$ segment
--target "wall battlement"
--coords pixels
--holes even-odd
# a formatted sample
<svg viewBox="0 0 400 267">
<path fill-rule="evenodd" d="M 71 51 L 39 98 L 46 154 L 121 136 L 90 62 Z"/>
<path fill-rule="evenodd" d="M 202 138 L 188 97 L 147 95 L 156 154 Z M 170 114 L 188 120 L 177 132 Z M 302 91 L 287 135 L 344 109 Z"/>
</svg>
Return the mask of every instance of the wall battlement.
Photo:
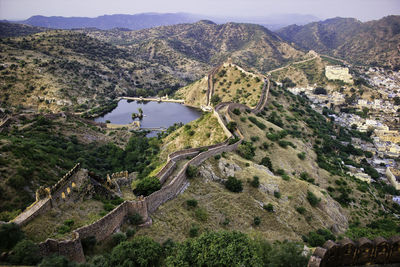
<svg viewBox="0 0 400 267">
<path fill-rule="evenodd" d="M 360 266 L 378 264 L 376 265 L 399 263 L 400 261 L 400 236 L 394 236 L 393 238 L 387 239 L 380 237 L 373 240 L 372 241 L 364 237 L 356 241 L 351 240 L 346 238 L 336 243 L 330 240 L 326 241 L 323 247 L 317 247 L 309 260 L 308 267 L 326 267 L 349 266 Z"/>
</svg>

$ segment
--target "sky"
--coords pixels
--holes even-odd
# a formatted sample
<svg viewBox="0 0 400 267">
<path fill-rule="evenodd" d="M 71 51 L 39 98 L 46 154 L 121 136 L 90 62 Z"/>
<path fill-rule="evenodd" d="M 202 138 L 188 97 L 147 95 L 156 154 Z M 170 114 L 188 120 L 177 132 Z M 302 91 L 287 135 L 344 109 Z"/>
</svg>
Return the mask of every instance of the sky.
<svg viewBox="0 0 400 267">
<path fill-rule="evenodd" d="M 132 14 L 148 12 L 170 13 L 183 12 L 222 17 L 226 16 L 233 17 L 258 17 L 267 16 L 273 14 L 302 14 L 313 15 L 323 19 L 339 16 L 344 17 L 352 17 L 357 18 L 363 21 L 378 19 L 387 15 L 400 15 L 400 0 L 143 0 L 25 0 L 0 0 L 0 20 L 19 20 L 26 19 L 33 15 L 56 16 L 64 16 L 68 17 L 75 16 L 95 17 L 100 15 L 109 14 Z"/>
</svg>

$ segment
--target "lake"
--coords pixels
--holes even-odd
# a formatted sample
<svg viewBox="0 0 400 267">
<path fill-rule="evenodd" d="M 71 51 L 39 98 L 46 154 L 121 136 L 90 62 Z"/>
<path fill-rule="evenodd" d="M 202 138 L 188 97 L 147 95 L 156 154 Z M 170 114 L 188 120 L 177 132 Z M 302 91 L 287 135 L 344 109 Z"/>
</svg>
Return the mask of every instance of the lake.
<svg viewBox="0 0 400 267">
<path fill-rule="evenodd" d="M 198 118 L 201 116 L 201 111 L 178 103 L 146 101 L 141 102 L 135 101 L 130 101 L 123 99 L 118 102 L 118 106 L 110 112 L 102 116 L 95 119 L 96 122 L 105 122 L 108 120 L 114 124 L 128 124 L 132 122 L 132 113 L 138 113 L 138 108 L 142 108 L 144 117 L 141 121 L 141 128 L 156 128 L 160 127 L 167 128 L 175 123 L 181 122 L 185 124 Z"/>
</svg>

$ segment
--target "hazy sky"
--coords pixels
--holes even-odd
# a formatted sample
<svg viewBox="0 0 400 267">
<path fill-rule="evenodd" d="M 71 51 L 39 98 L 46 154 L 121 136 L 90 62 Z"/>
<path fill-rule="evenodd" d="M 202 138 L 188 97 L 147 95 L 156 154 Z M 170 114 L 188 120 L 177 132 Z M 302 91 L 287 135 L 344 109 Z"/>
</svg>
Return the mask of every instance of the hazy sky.
<svg viewBox="0 0 400 267">
<path fill-rule="evenodd" d="M 0 0 L 0 19 L 25 19 L 33 15 L 58 16 L 81 16 L 94 17 L 106 14 L 132 14 L 146 12 L 185 12 L 209 15 L 250 17 L 253 16 L 266 16 L 272 14 L 285 14 L 290 13 L 309 14 L 314 15 L 320 18 L 326 18 L 338 16 L 347 17 L 355 17 L 364 21 L 379 18 L 391 14 L 396 15 L 400 15 L 400 0 L 139 0 L 23 0 Z"/>
</svg>

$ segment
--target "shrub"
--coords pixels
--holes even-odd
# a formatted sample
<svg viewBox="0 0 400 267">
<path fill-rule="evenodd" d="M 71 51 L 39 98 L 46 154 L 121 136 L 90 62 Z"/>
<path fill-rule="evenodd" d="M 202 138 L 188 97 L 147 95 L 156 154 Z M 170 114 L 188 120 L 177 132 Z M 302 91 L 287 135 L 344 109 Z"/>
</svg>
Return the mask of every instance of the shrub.
<svg viewBox="0 0 400 267">
<path fill-rule="evenodd" d="M 43 259 L 38 266 L 41 267 L 71 267 L 76 266 L 76 265 L 72 263 L 67 259 L 63 256 L 55 255 L 51 255 L 51 256 L 43 258 Z M 94 266 L 98 266 L 100 265 L 96 265 Z"/>
<path fill-rule="evenodd" d="M 261 221 L 260 217 L 254 217 L 253 221 L 255 226 L 256 226 L 260 225 Z"/>
<path fill-rule="evenodd" d="M 134 215 L 129 215 L 128 218 L 128 222 L 133 225 L 139 225 L 143 223 L 143 218 L 140 214 L 136 212 L 136 213 L 132 214 Z"/>
<path fill-rule="evenodd" d="M 210 100 L 211 104 L 215 106 L 216 105 L 221 102 L 221 98 L 216 94 L 214 94 L 211 98 Z"/>
<path fill-rule="evenodd" d="M 305 152 L 300 152 L 302 153 L 298 153 L 297 155 L 299 159 L 304 160 L 305 160 L 306 154 Z"/>
<path fill-rule="evenodd" d="M 71 227 L 74 223 L 74 220 L 70 219 L 64 221 L 64 225 L 69 226 L 67 227 Z"/>
<path fill-rule="evenodd" d="M 272 165 L 272 163 L 269 157 L 265 157 L 261 160 L 260 164 L 266 167 L 271 171 L 274 172 Z"/>
<path fill-rule="evenodd" d="M 252 143 L 248 142 L 243 142 L 243 143 L 239 145 L 237 151 L 239 155 L 246 159 L 251 160 L 255 155 L 255 147 L 253 147 Z"/>
<path fill-rule="evenodd" d="M 226 125 L 227 129 L 231 132 L 234 132 L 235 131 L 237 127 L 237 123 L 233 121 L 232 121 L 226 124 L 228 125 Z"/>
<path fill-rule="evenodd" d="M 134 228 L 130 228 L 126 231 L 126 235 L 128 239 L 129 238 L 135 235 L 136 231 Z"/>
<path fill-rule="evenodd" d="M 0 251 L 6 251 L 12 249 L 18 242 L 24 238 L 24 233 L 23 233 L 18 225 L 14 223 L 7 223 L 9 224 L 4 224 L 0 225 L 0 241 L 1 239 L 0 246 Z"/>
<path fill-rule="evenodd" d="M 234 177 L 230 176 L 229 176 L 227 181 L 225 182 L 225 186 L 229 191 L 239 193 L 237 192 L 241 192 L 243 189 L 242 185 L 242 181 L 239 180 Z"/>
<path fill-rule="evenodd" d="M 156 191 L 158 191 L 161 187 L 161 185 L 159 179 L 156 177 L 147 177 L 141 180 L 140 180 L 136 187 L 135 191 L 134 191 L 137 196 L 144 195 L 142 196 L 147 196 L 151 194 Z"/>
<path fill-rule="evenodd" d="M 232 109 L 234 110 L 232 111 L 234 114 L 239 116 L 241 113 L 239 109 L 238 108 L 234 108 L 236 109 Z"/>
<path fill-rule="evenodd" d="M 193 237 L 197 237 L 199 232 L 199 227 L 196 225 L 192 225 L 192 226 L 189 230 L 189 236 L 193 238 Z"/>
<path fill-rule="evenodd" d="M 58 227 L 57 231 L 59 232 L 57 233 L 63 234 L 67 233 L 71 231 L 71 228 L 69 226 L 65 225 L 60 225 L 62 226 Z"/>
<path fill-rule="evenodd" d="M 214 158 L 215 160 L 219 160 L 221 157 L 221 155 L 219 154 L 215 155 Z"/>
<path fill-rule="evenodd" d="M 201 208 L 197 208 L 195 211 L 195 217 L 199 220 L 203 222 L 207 221 L 208 217 L 207 211 L 205 209 Z"/>
<path fill-rule="evenodd" d="M 198 169 L 197 167 L 192 165 L 188 165 L 187 169 L 186 170 L 186 176 L 189 178 L 193 178 L 198 175 Z"/>
<path fill-rule="evenodd" d="M 248 119 L 253 123 L 259 128 L 262 130 L 266 129 L 266 126 L 262 123 L 260 122 L 254 117 L 249 116 Z"/>
<path fill-rule="evenodd" d="M 115 246 L 126 240 L 126 235 L 123 233 L 121 232 L 119 232 L 112 235 L 112 242 L 114 245 Z"/>
<path fill-rule="evenodd" d="M 314 193 L 310 192 L 312 191 L 307 191 L 307 200 L 309 201 L 310 205 L 314 207 L 318 205 L 321 200 L 322 199 L 317 198 Z"/>
<path fill-rule="evenodd" d="M 278 169 L 276 172 L 277 175 L 281 175 L 280 176 L 285 174 L 285 171 L 282 169 Z"/>
<path fill-rule="evenodd" d="M 257 136 L 253 136 L 250 138 L 252 142 L 257 142 L 259 139 L 259 137 Z"/>
<path fill-rule="evenodd" d="M 274 212 L 274 208 L 272 204 L 270 203 L 266 204 L 268 205 L 263 205 L 263 209 L 264 209 L 269 212 Z"/>
<path fill-rule="evenodd" d="M 9 258 L 9 259 L 12 264 L 29 265 L 36 264 L 40 262 L 41 258 L 38 246 L 30 240 L 25 239 L 17 243 L 13 249 L 13 252 Z"/>
<path fill-rule="evenodd" d="M 259 179 L 259 177 L 257 176 L 253 176 L 253 179 L 250 183 L 252 187 L 257 188 L 258 188 L 260 184 Z"/>
<path fill-rule="evenodd" d="M 278 191 L 274 191 L 274 196 L 279 199 L 281 197 L 281 193 Z"/>
<path fill-rule="evenodd" d="M 197 200 L 193 199 L 190 199 L 186 201 L 187 206 L 190 207 L 197 207 L 198 203 Z"/>
<path fill-rule="evenodd" d="M 301 214 L 303 214 L 307 211 L 306 210 L 303 206 L 300 206 L 296 208 L 296 211 Z"/>
<path fill-rule="evenodd" d="M 162 248 L 160 244 L 147 237 L 136 237 L 131 241 L 126 241 L 121 243 L 112 250 L 110 260 L 110 266 L 160 266 L 162 258 L 160 255 L 162 255 Z"/>
<path fill-rule="evenodd" d="M 114 209 L 116 207 L 110 203 L 105 203 L 104 202 L 103 207 L 105 211 L 110 211 Z"/>
</svg>

